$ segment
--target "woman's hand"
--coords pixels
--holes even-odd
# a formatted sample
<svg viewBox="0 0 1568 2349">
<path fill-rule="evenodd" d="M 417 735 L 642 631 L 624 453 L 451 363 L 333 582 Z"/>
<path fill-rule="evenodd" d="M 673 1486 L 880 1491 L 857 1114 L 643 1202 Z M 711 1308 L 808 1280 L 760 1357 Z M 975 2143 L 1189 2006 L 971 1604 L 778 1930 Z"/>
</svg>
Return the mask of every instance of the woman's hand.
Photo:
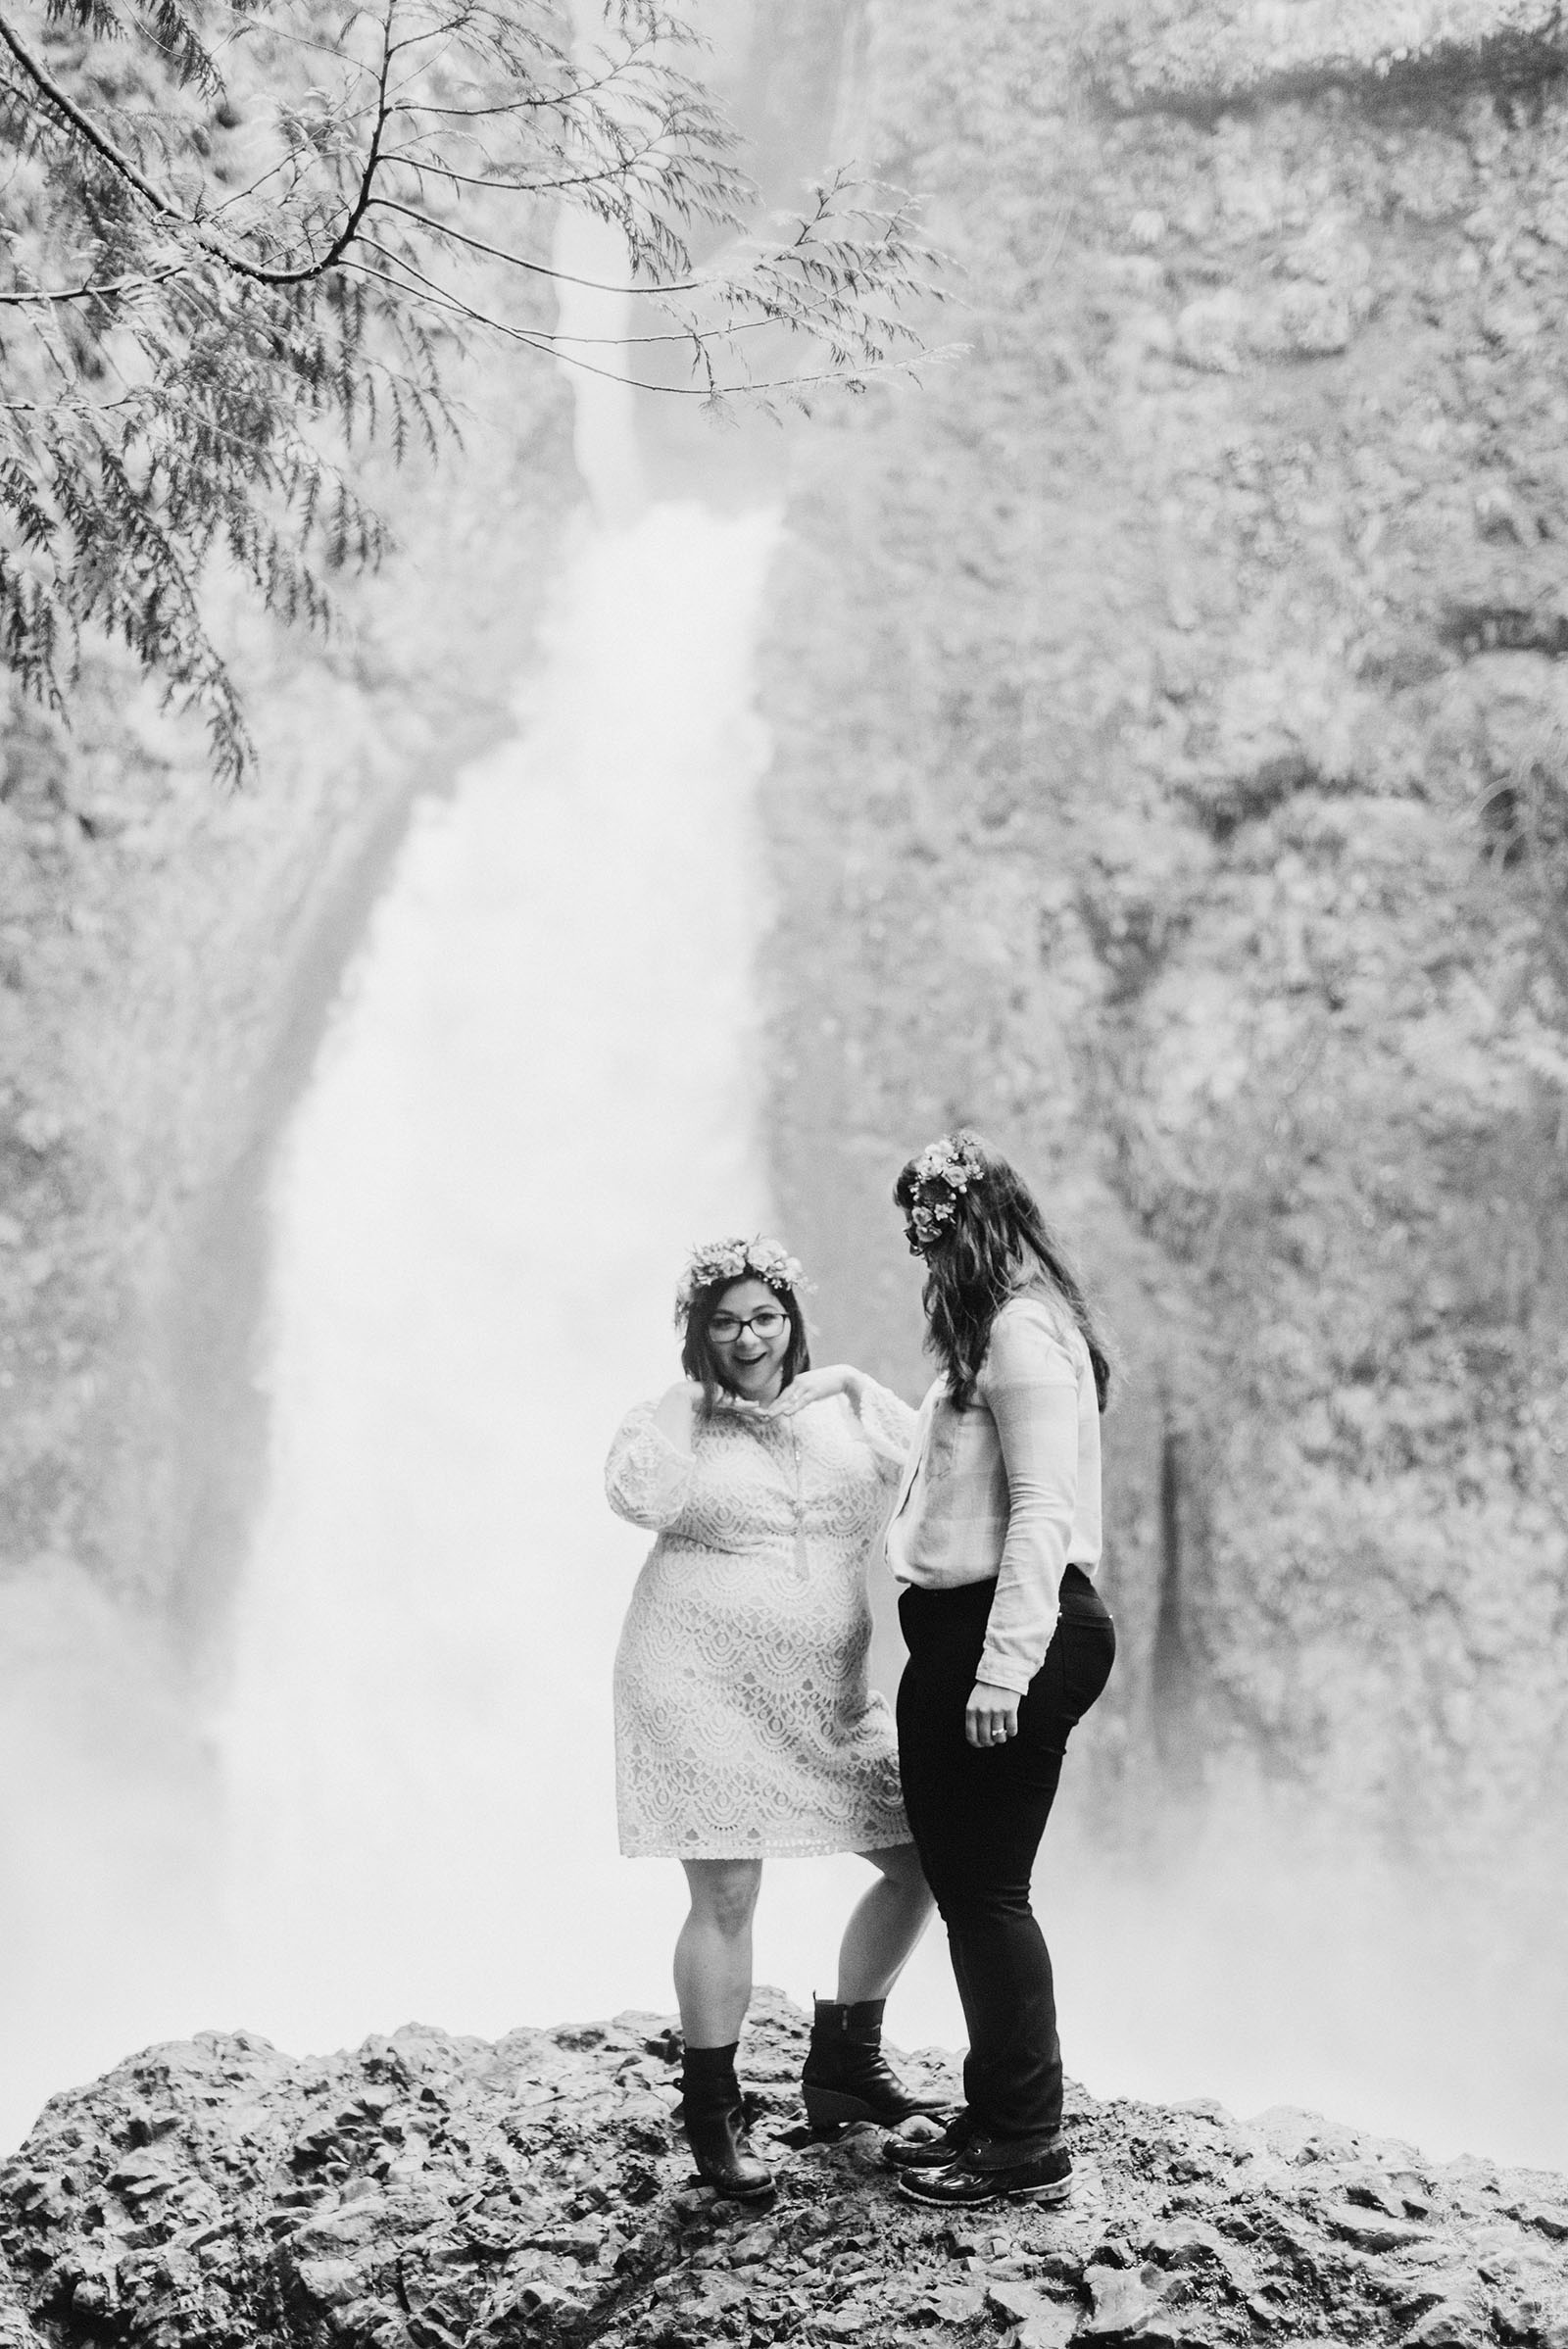
<svg viewBox="0 0 1568 2349">
<path fill-rule="evenodd" d="M 762 1407 L 766 1416 L 786 1417 L 807 1406 L 843 1392 L 857 1407 L 865 1375 L 850 1364 L 836 1364 L 808 1370 L 799 1374 L 772 1403 Z"/>
<path fill-rule="evenodd" d="M 981 1682 L 973 1688 L 965 1706 L 965 1735 L 970 1746 L 982 1749 L 1004 1744 L 1017 1734 L 1020 1699 L 1018 1692 Z"/>
<path fill-rule="evenodd" d="M 653 1413 L 654 1425 L 677 1450 L 692 1450 L 693 1420 L 704 1392 L 700 1384 L 683 1379 L 670 1388 L 660 1399 Z"/>
</svg>

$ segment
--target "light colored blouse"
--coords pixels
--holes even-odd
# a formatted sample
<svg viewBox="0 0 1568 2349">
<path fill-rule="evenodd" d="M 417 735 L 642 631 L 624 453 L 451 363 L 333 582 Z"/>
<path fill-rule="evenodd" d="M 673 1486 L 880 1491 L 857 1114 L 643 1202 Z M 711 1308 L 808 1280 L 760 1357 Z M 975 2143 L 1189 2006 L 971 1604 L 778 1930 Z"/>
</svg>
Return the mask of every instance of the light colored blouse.
<svg viewBox="0 0 1568 2349">
<path fill-rule="evenodd" d="M 888 1562 L 900 1582 L 938 1590 L 994 1579 L 997 1585 L 976 1680 L 1022 1693 L 1042 1664 L 1055 1627 L 1062 1575 L 1071 1562 L 1092 1576 L 1102 1553 L 1100 1419 L 1093 1370 L 1085 1341 L 1067 1309 L 1051 1298 L 1028 1293 L 1007 1299 L 997 1315 L 972 1404 L 960 1411 L 952 1400 L 945 1375 L 933 1383 L 924 1399 L 887 1539 Z"/>
</svg>

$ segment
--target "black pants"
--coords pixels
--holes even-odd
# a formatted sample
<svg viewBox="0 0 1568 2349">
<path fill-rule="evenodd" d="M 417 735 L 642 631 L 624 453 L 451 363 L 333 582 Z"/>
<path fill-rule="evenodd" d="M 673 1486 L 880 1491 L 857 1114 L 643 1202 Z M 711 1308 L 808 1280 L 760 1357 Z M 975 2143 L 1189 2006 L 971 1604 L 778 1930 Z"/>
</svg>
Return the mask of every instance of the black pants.
<svg viewBox="0 0 1568 2349">
<path fill-rule="evenodd" d="M 900 1618 L 909 1652 L 897 1700 L 901 1770 L 909 1827 L 944 1923 L 969 2034 L 963 2084 L 970 2113 L 988 2137 L 1043 2141 L 1060 2126 L 1062 2078 L 1051 1959 L 1029 1899 L 1033 1863 L 1056 1791 L 1068 1735 L 1105 1688 L 1116 1649 L 1113 1621 L 1086 1574 L 1069 1565 L 1062 1584 L 1059 1621 L 1044 1661 L 1020 1702 L 1018 1734 L 1003 1745 L 978 1750 L 965 1741 L 964 1710 L 982 1651 L 995 1584 L 988 1582 L 938 1591 L 909 1587 L 900 1598 Z"/>
</svg>

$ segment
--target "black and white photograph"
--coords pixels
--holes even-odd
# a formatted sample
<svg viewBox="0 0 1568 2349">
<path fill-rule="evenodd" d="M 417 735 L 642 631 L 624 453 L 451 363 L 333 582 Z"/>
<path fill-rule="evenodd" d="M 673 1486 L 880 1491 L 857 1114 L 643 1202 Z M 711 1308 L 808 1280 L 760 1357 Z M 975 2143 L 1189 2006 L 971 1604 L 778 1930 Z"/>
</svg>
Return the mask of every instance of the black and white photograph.
<svg viewBox="0 0 1568 2349">
<path fill-rule="evenodd" d="M 1568 17 L 1554 0 L 0 0 L 0 2349 L 1568 2349 Z"/>
</svg>

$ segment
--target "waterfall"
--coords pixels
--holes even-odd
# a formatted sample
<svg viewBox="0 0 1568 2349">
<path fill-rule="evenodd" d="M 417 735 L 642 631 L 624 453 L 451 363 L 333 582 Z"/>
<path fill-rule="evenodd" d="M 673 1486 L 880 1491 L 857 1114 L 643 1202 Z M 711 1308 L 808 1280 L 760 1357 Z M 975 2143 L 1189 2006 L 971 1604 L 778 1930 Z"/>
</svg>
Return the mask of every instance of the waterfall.
<svg viewBox="0 0 1568 2349">
<path fill-rule="evenodd" d="M 677 1376 L 671 1291 L 692 1240 L 770 1225 L 760 1136 L 767 1101 L 754 969 L 771 908 L 753 805 L 767 747 L 753 706 L 753 652 L 778 514 L 649 500 L 628 386 L 590 371 L 576 375 L 578 465 L 592 491 L 515 737 L 420 809 L 346 990 L 277 1170 L 270 1368 L 272 1471 L 237 1621 L 233 1686 L 224 1724 L 232 1985 L 244 2020 L 294 2048 L 354 2039 L 416 2016 L 475 2031 L 671 2003 L 668 1962 L 685 1893 L 675 1866 L 622 1862 L 614 1837 L 610 1673 L 619 1619 L 648 1538 L 609 1516 L 600 1480 L 609 1438 L 627 1404 Z M 795 1875 L 761 1919 L 761 1955 L 800 1993 L 826 1978 L 854 1859 Z M 615 283 L 625 260 L 593 222 L 565 221 L 557 254 L 570 278 Z M 560 321 L 565 335 L 612 338 L 625 326 L 621 300 L 567 282 Z"/>
<path fill-rule="evenodd" d="M 752 841 L 751 794 L 765 749 L 751 704 L 749 656 L 775 521 L 767 512 L 724 519 L 688 505 L 652 507 L 627 526 L 583 528 L 518 735 L 420 812 L 361 956 L 279 1167 L 271 1369 L 273 1472 L 241 1609 L 227 1726 L 233 1906 L 247 2016 L 290 2044 L 352 2036 L 418 2015 L 478 2029 L 666 2000 L 672 1884 L 617 1859 L 612 1819 L 608 1660 L 644 1539 L 607 1515 L 600 1468 L 619 1412 L 673 1377 L 672 1279 L 692 1239 L 767 1220 L 756 1147 L 759 1054 L 752 959 L 768 905 Z"/>
</svg>

